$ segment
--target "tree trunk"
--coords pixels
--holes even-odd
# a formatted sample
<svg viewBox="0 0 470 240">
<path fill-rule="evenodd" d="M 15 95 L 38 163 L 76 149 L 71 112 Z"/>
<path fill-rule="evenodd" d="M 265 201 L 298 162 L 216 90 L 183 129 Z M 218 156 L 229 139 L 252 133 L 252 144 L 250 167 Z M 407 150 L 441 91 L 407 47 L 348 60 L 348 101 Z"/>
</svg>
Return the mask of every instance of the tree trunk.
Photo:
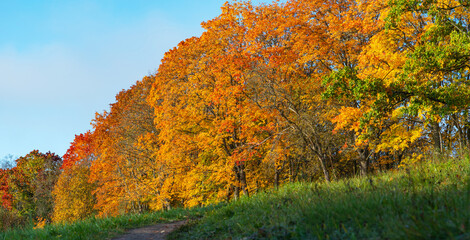
<svg viewBox="0 0 470 240">
<path fill-rule="evenodd" d="M 466 139 L 467 147 L 468 148 L 470 148 L 470 127 L 465 126 Z"/>
<path fill-rule="evenodd" d="M 359 156 L 359 167 L 361 176 L 365 176 L 368 174 L 369 164 L 369 151 L 368 147 L 366 147 L 358 150 Z"/>
<path fill-rule="evenodd" d="M 465 126 L 463 126 L 463 130 L 466 146 L 470 151 L 470 121 L 467 119 L 463 125 Z"/>
<path fill-rule="evenodd" d="M 226 202 L 229 202 L 231 199 L 232 190 L 234 187 L 235 186 L 231 185 L 227 187 L 227 191 Z"/>
<path fill-rule="evenodd" d="M 163 210 L 169 210 L 167 211 L 171 210 L 171 206 L 170 202 L 168 198 L 165 198 L 163 202 L 162 203 L 163 207 L 162 205 Z"/>
<path fill-rule="evenodd" d="M 279 172 L 276 168 L 274 178 L 274 185 L 277 190 L 279 187 Z"/>
<path fill-rule="evenodd" d="M 246 177 L 244 169 L 244 163 L 242 162 L 238 162 L 234 165 L 233 169 L 236 177 L 236 183 L 237 183 L 234 190 L 234 196 L 235 200 L 239 199 L 240 197 L 240 193 L 242 190 L 244 194 L 248 196 L 247 185 L 246 181 Z"/>
<path fill-rule="evenodd" d="M 234 189 L 234 200 L 238 200 L 240 197 L 240 192 L 239 188 L 240 190 L 239 186 L 235 186 Z"/>
<path fill-rule="evenodd" d="M 325 159 L 321 158 L 323 157 L 318 156 L 319 161 L 325 178 L 325 179 L 328 184 L 331 180 L 330 181 L 330 176 L 327 168 L 326 167 L 326 163 Z"/>
<path fill-rule="evenodd" d="M 442 145 L 441 133 L 441 129 L 438 122 L 434 122 L 432 123 L 431 124 L 431 132 L 434 148 L 434 150 L 438 152 L 439 154 L 442 153 L 443 150 Z"/>
<path fill-rule="evenodd" d="M 242 161 L 238 167 L 239 168 L 240 182 L 240 186 L 244 194 L 244 195 L 249 196 L 249 193 L 247 189 L 246 175 L 244 169 L 245 167 L 243 162 Z"/>
<path fill-rule="evenodd" d="M 467 139 L 465 135 L 465 125 L 462 126 L 458 117 L 456 114 L 453 114 L 451 115 L 454 122 L 454 126 L 457 128 L 459 137 L 458 139 L 460 151 L 462 154 L 462 152 L 467 145 Z"/>
</svg>

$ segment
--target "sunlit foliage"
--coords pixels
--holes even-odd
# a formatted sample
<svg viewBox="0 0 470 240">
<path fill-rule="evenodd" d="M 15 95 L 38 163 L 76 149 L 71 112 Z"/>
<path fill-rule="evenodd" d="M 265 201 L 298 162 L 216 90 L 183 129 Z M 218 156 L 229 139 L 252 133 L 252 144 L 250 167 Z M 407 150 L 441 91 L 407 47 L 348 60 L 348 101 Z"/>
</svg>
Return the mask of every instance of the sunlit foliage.
<svg viewBox="0 0 470 240">
<path fill-rule="evenodd" d="M 248 2 L 237 1 L 225 4 L 220 15 L 202 24 L 203 35 L 184 40 L 166 53 L 156 72 L 117 94 L 108 111 L 97 113 L 92 122 L 93 130 L 77 136 L 65 155 L 60 177 L 54 191 L 55 202 L 54 221 L 79 219 L 95 213 L 104 216 L 133 212 L 195 206 L 234 199 L 288 182 L 303 181 L 328 181 L 358 174 L 366 175 L 376 170 L 393 169 L 420 161 L 432 153 L 458 156 L 470 147 L 470 76 L 469 72 L 470 44 L 469 28 L 470 5 L 467 1 L 343 0 L 291 0 L 256 6 Z M 58 171 L 55 167 L 48 171 L 51 159 L 58 163 L 56 156 L 33 152 L 17 161 L 17 168 L 0 171 L 0 191 L 3 207 L 16 209 L 22 214 L 50 219 L 50 189 L 57 179 Z"/>
</svg>

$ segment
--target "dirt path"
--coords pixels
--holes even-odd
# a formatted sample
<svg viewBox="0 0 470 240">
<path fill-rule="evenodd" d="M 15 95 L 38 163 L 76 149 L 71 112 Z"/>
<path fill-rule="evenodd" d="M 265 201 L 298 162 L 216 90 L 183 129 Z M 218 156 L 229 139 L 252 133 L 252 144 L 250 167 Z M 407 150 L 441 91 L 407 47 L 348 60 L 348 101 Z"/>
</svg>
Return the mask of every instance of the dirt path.
<svg viewBox="0 0 470 240">
<path fill-rule="evenodd" d="M 141 228 L 133 229 L 129 230 L 126 234 L 116 238 L 113 238 L 113 240 L 164 240 L 169 233 L 185 224 L 188 221 L 181 221 L 170 223 L 164 223 L 150 226 Z"/>
</svg>

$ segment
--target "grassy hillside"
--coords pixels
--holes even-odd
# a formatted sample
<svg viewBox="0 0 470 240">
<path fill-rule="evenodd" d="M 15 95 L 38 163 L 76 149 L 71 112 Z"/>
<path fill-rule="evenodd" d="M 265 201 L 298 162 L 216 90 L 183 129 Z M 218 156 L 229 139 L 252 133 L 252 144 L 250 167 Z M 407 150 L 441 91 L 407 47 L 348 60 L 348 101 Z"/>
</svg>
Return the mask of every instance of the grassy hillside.
<svg viewBox="0 0 470 240">
<path fill-rule="evenodd" d="M 106 239 L 121 233 L 126 229 L 162 222 L 167 222 L 184 219 L 193 219 L 188 225 L 170 235 L 171 239 L 389 239 L 470 239 L 470 159 L 459 160 L 433 161 L 397 171 L 384 173 L 366 178 L 355 178 L 329 183 L 298 183 L 286 185 L 278 190 L 271 190 L 227 204 L 191 209 L 177 209 L 170 211 L 101 219 L 92 218 L 72 224 L 55 224 L 39 229 L 12 230 L 0 233 L 0 239 Z"/>
<path fill-rule="evenodd" d="M 159 223 L 170 222 L 186 219 L 199 218 L 205 214 L 220 206 L 211 206 L 203 208 L 183 209 L 175 209 L 170 211 L 149 213 L 136 215 L 128 215 L 116 217 L 102 218 L 90 218 L 82 221 L 78 221 L 71 224 L 55 224 L 47 225 L 43 228 L 34 229 L 33 227 L 29 227 L 22 229 L 16 229 L 0 232 L 0 239 L 84 239 L 109 239 L 124 233 L 126 229 L 136 228 Z"/>
<path fill-rule="evenodd" d="M 204 218 L 189 225 L 172 235 L 172 239 L 226 239 L 230 236 L 234 239 L 444 239 L 470 239 L 470 194 L 469 177 L 470 165 L 468 159 L 428 163 L 394 172 L 383 173 L 369 178 L 356 178 L 338 181 L 330 184 L 300 183 L 286 185 L 277 191 L 271 191 L 235 202 L 207 214 Z"/>
</svg>

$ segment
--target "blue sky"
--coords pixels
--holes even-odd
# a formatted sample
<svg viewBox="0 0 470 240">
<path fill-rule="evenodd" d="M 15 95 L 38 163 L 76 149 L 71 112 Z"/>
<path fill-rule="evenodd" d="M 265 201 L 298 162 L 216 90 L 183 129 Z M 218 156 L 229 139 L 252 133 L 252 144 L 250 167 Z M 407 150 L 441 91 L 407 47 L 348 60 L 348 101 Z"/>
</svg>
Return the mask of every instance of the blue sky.
<svg viewBox="0 0 470 240">
<path fill-rule="evenodd" d="M 206 0 L 202 1 L 188 0 L 98 0 L 94 1 L 24 0 L 22 1 L 0 1 L 0 159 L 10 154 L 16 157 L 23 156 L 35 149 L 45 152 L 51 151 L 63 156 L 75 134 L 83 133 L 91 128 L 90 123 L 96 112 L 101 112 L 106 109 L 120 90 L 128 88 L 144 76 L 155 72 L 164 53 L 181 41 L 192 36 L 199 36 L 203 30 L 199 23 L 213 18 L 220 14 L 220 8 L 225 1 L 221 0 Z M 261 0 L 253 3 L 269 2 Z"/>
</svg>

